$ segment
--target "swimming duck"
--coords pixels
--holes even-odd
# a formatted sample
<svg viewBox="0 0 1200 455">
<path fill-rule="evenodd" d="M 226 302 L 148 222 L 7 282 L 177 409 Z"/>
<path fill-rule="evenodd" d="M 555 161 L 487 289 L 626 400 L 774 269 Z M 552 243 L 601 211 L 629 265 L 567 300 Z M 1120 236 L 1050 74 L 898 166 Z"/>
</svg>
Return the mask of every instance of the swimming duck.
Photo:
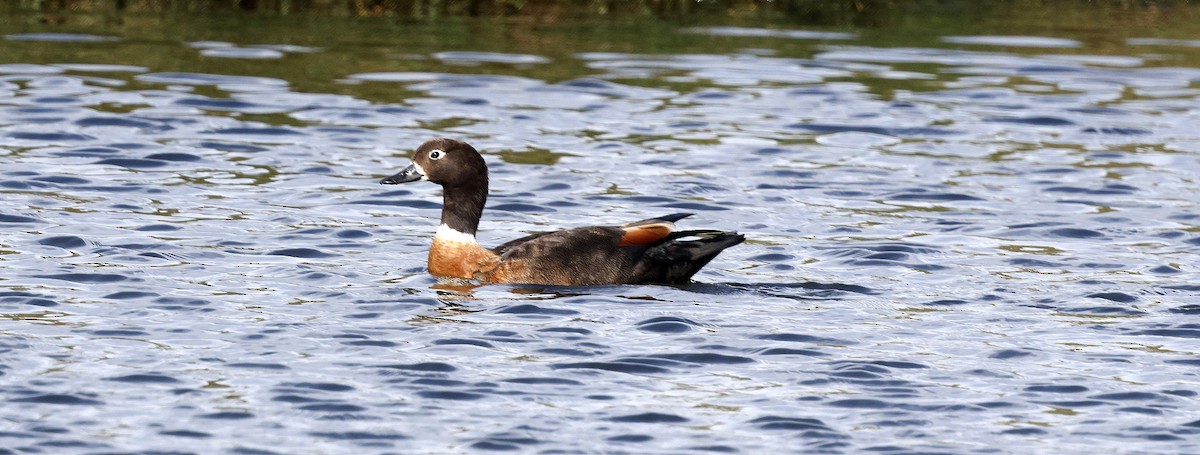
<svg viewBox="0 0 1200 455">
<path fill-rule="evenodd" d="M 395 175 L 382 179 L 380 184 L 398 184 L 419 181 L 429 181 L 442 186 L 444 199 L 440 225 L 437 229 L 428 256 L 428 268 L 431 275 L 487 282 L 556 285 L 587 285 L 652 283 L 673 284 L 688 283 L 691 277 L 723 250 L 744 241 L 744 236 L 735 232 L 708 230 L 676 231 L 674 222 L 692 215 L 685 213 L 672 214 L 616 226 L 591 226 L 534 234 L 513 240 L 491 249 L 480 246 L 475 237 L 488 194 L 488 171 L 485 161 L 475 148 L 463 141 L 441 138 L 427 141 L 416 149 L 411 164 Z"/>
</svg>

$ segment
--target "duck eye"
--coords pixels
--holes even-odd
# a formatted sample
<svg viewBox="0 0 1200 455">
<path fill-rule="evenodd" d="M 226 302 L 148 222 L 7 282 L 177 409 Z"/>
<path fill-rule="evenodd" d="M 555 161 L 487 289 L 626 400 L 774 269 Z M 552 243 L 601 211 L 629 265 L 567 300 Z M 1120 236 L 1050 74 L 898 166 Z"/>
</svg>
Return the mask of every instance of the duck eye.
<svg viewBox="0 0 1200 455">
<path fill-rule="evenodd" d="M 444 156 L 444 152 L 440 150 L 433 150 L 428 155 L 431 160 L 437 160 L 443 157 Z"/>
</svg>

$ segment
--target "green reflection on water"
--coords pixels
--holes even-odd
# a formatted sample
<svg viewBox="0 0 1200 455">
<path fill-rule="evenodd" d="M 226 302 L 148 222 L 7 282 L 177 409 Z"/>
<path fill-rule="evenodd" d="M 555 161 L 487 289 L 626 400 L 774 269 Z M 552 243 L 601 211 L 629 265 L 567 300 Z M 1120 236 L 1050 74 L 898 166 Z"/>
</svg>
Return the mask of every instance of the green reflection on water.
<svg viewBox="0 0 1200 455">
<path fill-rule="evenodd" d="M 998 247 L 1000 249 L 1011 252 L 1047 255 L 1060 255 L 1065 253 L 1065 251 L 1054 247 L 1043 245 L 1003 245 Z"/>
<path fill-rule="evenodd" d="M 90 63 L 140 65 L 154 72 L 189 72 L 272 77 L 288 81 L 294 91 L 348 95 L 377 102 L 402 103 L 416 94 L 399 83 L 347 83 L 346 76 L 372 72 L 431 72 L 514 75 L 554 82 L 602 74 L 576 55 L 583 52 L 655 54 L 734 54 L 757 48 L 777 57 L 809 58 L 834 46 L 933 47 L 1038 55 L 1057 54 L 1148 56 L 1145 66 L 1200 66 L 1200 46 L 1150 44 L 1128 45 L 1127 38 L 1194 40 L 1200 33 L 1200 5 L 1183 2 L 1058 2 L 1019 0 L 1009 2 L 860 0 L 852 1 L 699 2 L 675 0 L 619 2 L 612 1 L 480 0 L 466 2 L 406 0 L 358 2 L 325 0 L 189 1 L 26 0 L 0 3 L 0 19 L 6 35 L 29 33 L 75 33 L 119 37 L 118 41 L 84 42 L 0 40 L 0 63 Z M 926 63 L 891 63 L 891 69 L 932 75 L 934 79 L 893 79 L 861 71 L 850 78 L 887 100 L 900 91 L 938 90 L 959 75 L 945 73 L 940 66 Z M 222 41 L 241 46 L 281 44 L 315 47 L 315 52 L 287 52 L 279 59 L 211 58 L 185 42 Z M 717 25 L 853 33 L 853 40 L 794 39 L 774 36 L 718 36 L 685 32 L 688 27 Z M 1076 39 L 1083 44 L 1077 48 L 1032 48 L 945 43 L 941 38 L 956 35 L 1024 35 Z M 536 55 L 549 59 L 548 63 L 500 63 L 456 64 L 436 58 L 439 52 L 467 50 Z M 708 81 L 681 81 L 658 78 L 620 80 L 631 85 L 656 86 L 686 93 L 711 85 Z M 129 73 L 99 73 L 103 76 L 129 81 Z M 115 105 L 105 108 L 118 113 L 134 107 Z M 218 91 L 199 87 L 200 95 Z M 146 86 L 132 81 L 128 90 Z"/>
<path fill-rule="evenodd" d="M 572 156 L 571 154 L 555 152 L 545 149 L 531 147 L 526 151 L 521 151 L 507 150 L 499 151 L 498 154 L 504 162 L 512 164 L 523 164 L 552 165 L 557 163 L 563 156 Z"/>
</svg>

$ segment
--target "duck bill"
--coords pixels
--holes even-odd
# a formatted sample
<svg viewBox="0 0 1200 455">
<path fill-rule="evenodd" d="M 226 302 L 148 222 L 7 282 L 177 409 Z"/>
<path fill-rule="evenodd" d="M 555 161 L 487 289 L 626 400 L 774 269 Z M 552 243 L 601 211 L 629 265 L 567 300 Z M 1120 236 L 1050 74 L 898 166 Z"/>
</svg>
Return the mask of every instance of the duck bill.
<svg viewBox="0 0 1200 455">
<path fill-rule="evenodd" d="M 381 184 L 398 184 L 424 180 L 427 178 L 421 168 L 415 163 L 413 163 L 398 173 L 380 181 Z"/>
</svg>

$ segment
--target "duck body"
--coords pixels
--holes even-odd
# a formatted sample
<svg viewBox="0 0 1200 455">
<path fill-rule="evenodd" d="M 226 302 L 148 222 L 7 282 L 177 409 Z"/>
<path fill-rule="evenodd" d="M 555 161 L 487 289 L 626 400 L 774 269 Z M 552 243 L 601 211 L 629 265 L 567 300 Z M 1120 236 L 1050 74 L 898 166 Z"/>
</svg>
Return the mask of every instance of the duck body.
<svg viewBox="0 0 1200 455">
<path fill-rule="evenodd" d="M 674 222 L 691 215 L 682 213 L 643 220 L 618 226 L 592 226 L 528 235 L 487 250 L 476 242 L 475 235 L 486 199 L 488 183 L 486 165 L 481 155 L 472 147 L 464 142 L 449 139 L 435 139 L 422 144 L 414 154 L 412 164 L 399 173 L 382 180 L 382 184 L 397 184 L 426 180 L 443 185 L 444 201 L 441 220 L 429 252 L 428 263 L 430 273 L 436 276 L 491 282 L 554 285 L 588 285 L 653 283 L 678 284 L 690 282 L 690 278 L 723 250 L 744 241 L 744 236 L 735 232 L 708 230 L 676 231 Z"/>
</svg>

